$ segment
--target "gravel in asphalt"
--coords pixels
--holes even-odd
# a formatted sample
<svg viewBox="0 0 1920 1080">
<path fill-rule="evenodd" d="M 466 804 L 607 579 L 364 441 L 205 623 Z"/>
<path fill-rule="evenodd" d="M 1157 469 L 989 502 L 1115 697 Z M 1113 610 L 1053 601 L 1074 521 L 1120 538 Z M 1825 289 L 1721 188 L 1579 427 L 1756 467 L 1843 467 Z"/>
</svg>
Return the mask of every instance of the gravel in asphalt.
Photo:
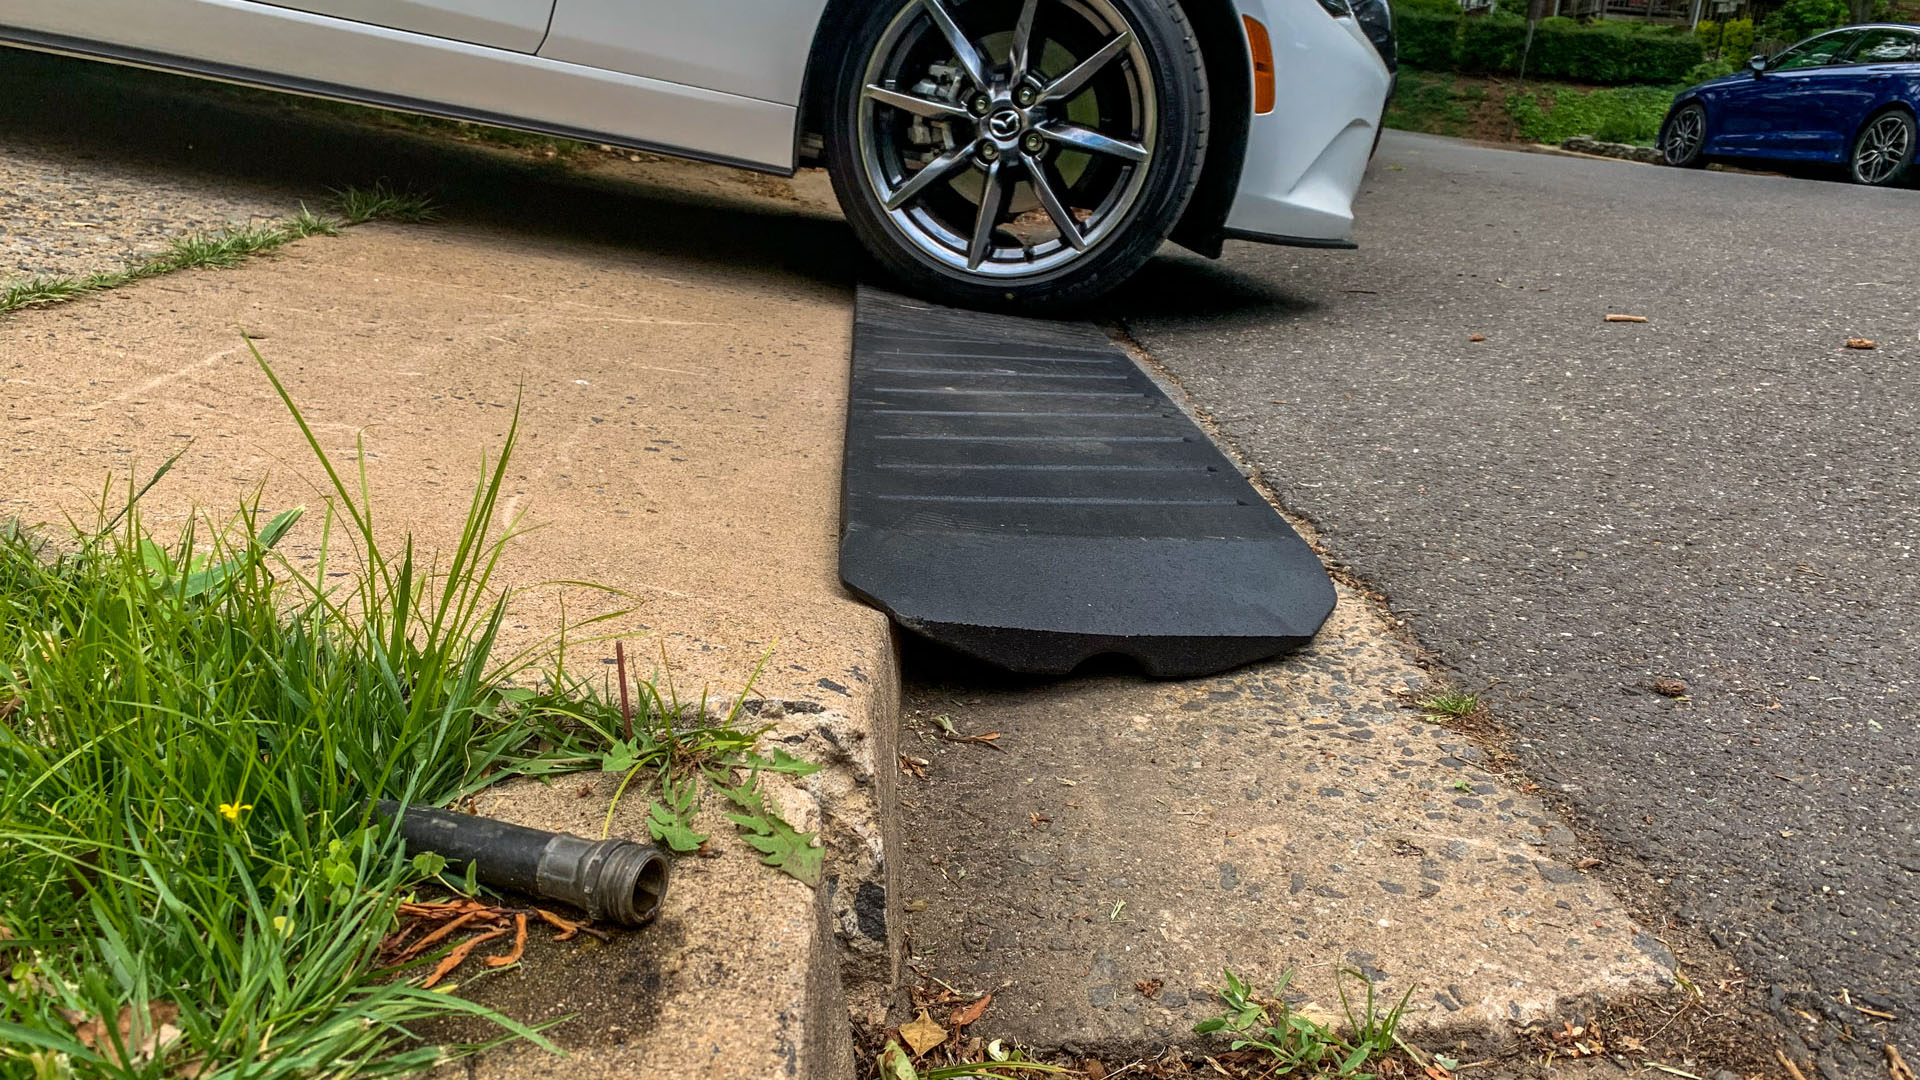
<svg viewBox="0 0 1920 1080">
<path fill-rule="evenodd" d="M 1730 950 L 1754 978 L 1756 998 L 1804 1039 L 1824 1076 L 1879 1073 L 1883 1040 L 1920 1051 L 1920 572 L 1920 273 L 1920 192 L 1535 155 L 1389 132 L 1360 200 L 1360 252 L 1323 252 L 1235 245 L 1223 262 L 1159 259 L 1111 309 L 1279 490 L 1472 689 L 1484 686 L 1524 765 L 1566 796 L 1584 827 L 1644 862 L 1674 915 Z M 1606 314 L 1645 315 L 1646 323 L 1607 323 Z M 1873 351 L 1845 348 L 1849 336 L 1874 339 Z"/>
</svg>

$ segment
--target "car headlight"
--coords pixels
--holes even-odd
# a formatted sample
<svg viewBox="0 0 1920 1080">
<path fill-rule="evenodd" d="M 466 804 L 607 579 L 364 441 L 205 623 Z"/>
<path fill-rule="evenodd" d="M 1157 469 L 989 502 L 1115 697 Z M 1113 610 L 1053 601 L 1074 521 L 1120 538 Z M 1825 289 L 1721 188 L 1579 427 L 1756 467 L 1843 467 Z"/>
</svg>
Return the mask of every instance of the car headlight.
<svg viewBox="0 0 1920 1080">
<path fill-rule="evenodd" d="M 1349 0 L 1318 0 L 1319 4 L 1331 15 L 1335 17 L 1349 17 L 1353 14 Z"/>
</svg>

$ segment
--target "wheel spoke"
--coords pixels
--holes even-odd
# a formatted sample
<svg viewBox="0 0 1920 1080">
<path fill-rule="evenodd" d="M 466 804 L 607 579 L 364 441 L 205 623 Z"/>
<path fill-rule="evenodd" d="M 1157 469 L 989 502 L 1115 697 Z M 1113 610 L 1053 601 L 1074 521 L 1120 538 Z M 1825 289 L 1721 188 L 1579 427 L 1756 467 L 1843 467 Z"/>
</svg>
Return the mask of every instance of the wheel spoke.
<svg viewBox="0 0 1920 1080">
<path fill-rule="evenodd" d="M 956 58 L 978 89 L 985 89 L 989 85 L 983 60 L 979 52 L 946 8 L 942 0 L 920 0 L 955 54 Z"/>
<path fill-rule="evenodd" d="M 971 114 L 961 105 L 920 96 L 875 85 L 867 85 L 863 94 L 868 98 L 903 110 L 917 116 L 940 119 L 972 120 Z"/>
<path fill-rule="evenodd" d="M 1060 198 L 1046 173 L 1044 163 L 1029 153 L 1023 157 L 1036 193 L 1042 204 L 1064 241 L 1077 251 L 1086 250 L 1086 241 L 1071 211 Z"/>
<path fill-rule="evenodd" d="M 901 209 L 935 184 L 948 178 L 965 166 L 974 148 L 968 144 L 949 151 L 925 166 L 904 183 L 886 199 L 886 207 L 890 212 Z"/>
<path fill-rule="evenodd" d="M 1123 31 L 1098 51 L 1058 79 L 1048 84 L 1042 91 L 1039 97 L 1040 103 L 1064 101 L 1073 97 L 1097 74 L 1111 61 L 1129 48 L 1133 42 L 1132 31 Z"/>
<path fill-rule="evenodd" d="M 1015 26 L 1010 56 L 1013 83 L 1018 84 L 1028 76 L 1030 68 L 1030 50 L 1039 0 L 1025 0 Z"/>
<path fill-rule="evenodd" d="M 1001 179 L 1002 161 L 996 160 L 988 166 L 977 216 L 968 251 L 968 270 L 977 270 L 989 253 L 993 234 L 999 223 L 1005 196 Z"/>
<path fill-rule="evenodd" d="M 1093 153 L 1117 157 L 1136 163 L 1146 162 L 1151 156 L 1149 149 L 1138 143 L 1117 139 L 1079 125 L 1067 123 L 1053 123 L 1036 129 L 1044 136 L 1065 146 Z"/>
</svg>

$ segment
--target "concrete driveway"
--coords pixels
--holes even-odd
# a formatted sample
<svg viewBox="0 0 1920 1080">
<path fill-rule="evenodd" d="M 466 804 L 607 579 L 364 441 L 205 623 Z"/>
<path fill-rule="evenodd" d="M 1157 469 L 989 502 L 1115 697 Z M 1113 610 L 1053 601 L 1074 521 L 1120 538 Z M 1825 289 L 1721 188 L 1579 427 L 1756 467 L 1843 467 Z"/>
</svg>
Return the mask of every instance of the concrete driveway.
<svg viewBox="0 0 1920 1080">
<path fill-rule="evenodd" d="M 1920 192 L 1543 156 L 1389 132 L 1361 200 L 1361 251 L 1336 253 L 1236 246 L 1223 263 L 1161 259 L 1114 309 L 1296 510 L 1319 526 L 1334 556 L 1391 597 L 1393 611 L 1473 689 L 1485 688 L 1519 758 L 1613 854 L 1615 885 L 1740 960 L 1752 998 L 1806 1040 L 1829 1077 L 1883 1068 L 1881 1041 L 1920 1046 L 1920 562 L 1920 270 Z M 1608 313 L 1645 315 L 1645 324 L 1603 322 Z M 1871 352 L 1843 347 L 1854 335 L 1878 342 Z"/>
</svg>

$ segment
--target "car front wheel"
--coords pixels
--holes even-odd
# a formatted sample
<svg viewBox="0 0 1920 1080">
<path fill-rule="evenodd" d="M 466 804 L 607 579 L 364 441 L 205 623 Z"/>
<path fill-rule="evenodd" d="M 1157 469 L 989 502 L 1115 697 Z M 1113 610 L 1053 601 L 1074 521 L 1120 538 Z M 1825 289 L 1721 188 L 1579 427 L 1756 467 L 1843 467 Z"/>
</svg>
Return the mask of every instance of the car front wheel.
<svg viewBox="0 0 1920 1080">
<path fill-rule="evenodd" d="M 1697 102 L 1690 102 L 1675 111 L 1668 119 L 1661 134 L 1660 149 L 1663 161 L 1670 166 L 1696 168 L 1705 164 L 1704 151 L 1706 124 L 1705 109 Z"/>
<path fill-rule="evenodd" d="M 1916 151 L 1916 127 L 1914 117 L 1902 111 L 1895 110 L 1882 113 L 1870 119 L 1855 138 L 1850 161 L 1851 177 L 1857 183 L 1873 186 L 1891 186 L 1901 184 L 1912 175 Z"/>
<path fill-rule="evenodd" d="M 1207 88 L 1199 47 L 1177 0 L 889 0 L 861 5 L 839 67 L 826 150 L 835 188 L 847 218 L 873 256 L 912 289 L 940 300 L 971 305 L 1028 308 L 1068 305 L 1092 298 L 1125 280 L 1148 259 L 1183 211 L 1197 182 L 1207 137 Z"/>
</svg>

